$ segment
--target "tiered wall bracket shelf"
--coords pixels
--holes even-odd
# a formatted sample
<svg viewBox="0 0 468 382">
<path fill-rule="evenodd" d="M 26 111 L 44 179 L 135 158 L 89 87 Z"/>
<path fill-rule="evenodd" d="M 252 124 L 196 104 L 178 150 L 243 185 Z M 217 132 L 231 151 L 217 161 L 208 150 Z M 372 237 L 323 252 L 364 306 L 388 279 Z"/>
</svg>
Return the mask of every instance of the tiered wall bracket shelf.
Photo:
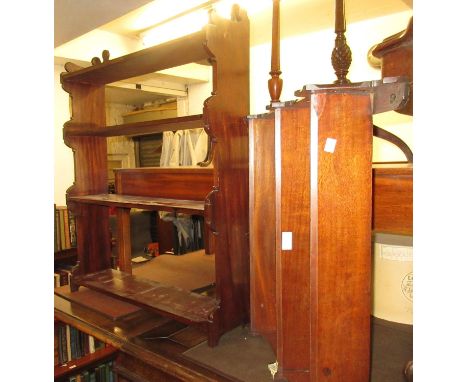
<svg viewBox="0 0 468 382">
<path fill-rule="evenodd" d="M 219 306 L 206 326 L 209 344 L 215 346 L 221 334 L 248 320 L 249 310 L 248 180 L 248 131 L 245 116 L 249 114 L 249 22 L 245 12 L 234 6 L 235 12 L 230 20 L 226 20 L 211 12 L 209 23 L 199 32 L 124 56 L 110 60 L 103 54 L 104 62 L 95 61 L 91 67 L 83 68 L 66 64 L 68 72 L 61 75 L 62 86 L 71 96 L 71 120 L 64 124 L 64 141 L 74 151 L 75 169 L 75 182 L 67 191 L 67 203 L 76 216 L 77 238 L 77 249 L 79 264 L 78 279 L 99 272 L 110 272 L 111 254 L 109 235 L 109 207 L 117 207 L 117 242 L 120 271 L 131 274 L 130 209 L 135 208 L 197 214 L 205 216 L 205 239 L 207 253 L 215 253 L 215 298 L 210 302 L 219 301 Z M 193 62 L 212 65 L 212 95 L 203 102 L 203 114 L 107 127 L 105 113 L 105 85 L 114 82 Z M 203 166 L 212 166 L 204 169 L 132 169 L 115 171 L 116 196 L 107 194 L 107 137 L 144 135 L 203 126 L 209 137 L 209 152 Z M 183 308 L 180 315 L 165 312 L 185 323 Z M 187 307 L 194 299 L 188 299 Z"/>
</svg>

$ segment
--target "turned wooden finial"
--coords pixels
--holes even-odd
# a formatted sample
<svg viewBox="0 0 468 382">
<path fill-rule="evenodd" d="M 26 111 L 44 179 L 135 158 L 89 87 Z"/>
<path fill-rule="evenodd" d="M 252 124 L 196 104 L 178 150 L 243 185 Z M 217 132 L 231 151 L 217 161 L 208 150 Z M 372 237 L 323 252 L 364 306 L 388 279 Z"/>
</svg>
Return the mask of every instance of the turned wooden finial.
<svg viewBox="0 0 468 382">
<path fill-rule="evenodd" d="M 352 60 L 352 53 L 350 48 L 347 44 L 345 35 L 346 29 L 345 9 L 344 0 L 336 0 L 335 11 L 335 34 L 336 32 L 335 46 L 332 53 L 331 59 L 333 68 L 334 68 L 337 79 L 335 83 L 340 85 L 350 83 L 350 80 L 346 79 Z"/>
<path fill-rule="evenodd" d="M 103 50 L 102 53 L 103 62 L 105 62 L 109 61 L 110 54 L 108 50 Z M 102 63 L 100 58 L 98 57 L 93 57 L 91 61 L 92 65 L 94 66 L 98 65 Z"/>
<path fill-rule="evenodd" d="M 271 104 L 275 102 L 279 102 L 282 89 L 283 81 L 280 77 L 281 73 L 280 66 L 280 39 L 279 0 L 273 0 L 273 7 L 272 30 L 272 40 L 271 63 L 271 69 L 270 74 L 272 78 L 268 80 L 268 86 L 271 99 Z"/>
</svg>

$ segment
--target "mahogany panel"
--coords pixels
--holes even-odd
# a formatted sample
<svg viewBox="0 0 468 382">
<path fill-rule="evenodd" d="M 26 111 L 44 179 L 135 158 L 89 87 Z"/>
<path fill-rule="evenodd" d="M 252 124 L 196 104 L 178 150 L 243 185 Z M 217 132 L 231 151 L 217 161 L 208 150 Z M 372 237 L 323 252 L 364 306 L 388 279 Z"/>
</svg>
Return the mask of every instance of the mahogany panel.
<svg viewBox="0 0 468 382">
<path fill-rule="evenodd" d="M 93 272 L 110 267 L 111 250 L 109 237 L 108 208 L 100 206 L 81 206 L 75 208 L 73 203 L 69 203 L 69 208 L 74 212 L 76 219 L 77 241 L 77 251 L 81 272 Z M 73 184 L 67 191 L 67 196 L 81 195 L 107 192 L 107 147 L 106 138 L 96 137 L 65 137 L 65 143 L 73 150 L 74 156 L 75 179 Z M 96 124 L 101 126 L 105 126 L 104 87 L 98 86 L 65 83 L 61 76 L 63 89 L 71 95 L 71 122 L 86 125 Z"/>
<path fill-rule="evenodd" d="M 392 165 L 374 165 L 373 174 L 373 229 L 378 232 L 383 232 L 396 234 L 409 235 L 413 235 L 413 170 L 412 165 Z"/>
<path fill-rule="evenodd" d="M 317 229 L 311 231 L 311 271 L 312 291 L 311 302 L 313 309 L 312 318 L 315 322 L 311 339 L 312 355 L 311 369 L 314 373 L 317 381 L 338 381 L 361 382 L 369 380 L 370 354 L 370 300 L 371 260 L 371 204 L 372 116 L 371 97 L 367 94 L 350 93 L 339 94 L 332 93 L 312 95 L 311 103 L 317 105 L 311 127 L 312 134 L 318 130 L 317 151 L 317 178 L 312 175 L 311 184 L 316 184 L 316 190 L 312 190 L 312 209 L 316 211 L 312 218 Z M 328 138 L 337 139 L 334 150 L 325 150 Z M 313 164 L 316 159 L 312 156 L 311 160 Z"/>
<path fill-rule="evenodd" d="M 245 117 L 249 114 L 250 103 L 249 98 L 249 23 L 246 12 L 242 10 L 233 16 L 235 22 L 227 23 L 221 22 L 220 17 L 214 14 L 214 25 L 207 25 L 207 49 L 217 58 L 213 63 L 213 96 L 206 100 L 204 106 L 204 119 L 207 132 L 214 144 L 214 179 L 217 192 L 213 193 L 213 221 L 211 227 L 215 238 L 214 245 L 216 272 L 216 295 L 222 302 L 219 312 L 219 334 L 249 321 L 249 259 L 248 196 L 248 125 Z"/>
<path fill-rule="evenodd" d="M 201 61 L 210 57 L 209 52 L 205 49 L 206 37 L 206 32 L 203 30 L 193 34 L 123 56 L 64 75 L 63 80 L 67 82 L 77 82 L 102 85 L 161 70 L 193 62 Z"/>
<path fill-rule="evenodd" d="M 275 224 L 276 212 L 274 196 L 275 192 L 275 138 L 274 113 L 270 113 L 266 118 L 250 118 L 249 123 L 249 184 L 250 242 L 250 283 L 251 309 L 250 316 L 251 320 L 250 327 L 253 332 L 260 333 L 267 338 L 272 346 L 276 348 L 276 314 L 275 303 L 276 285 L 275 270 L 276 266 L 275 251 L 275 236 L 276 228 Z"/>
<path fill-rule="evenodd" d="M 115 170 L 116 193 L 120 194 L 158 198 L 163 198 L 204 201 L 213 186 L 213 169 L 209 168 L 151 168 L 122 169 Z"/>
<path fill-rule="evenodd" d="M 131 261 L 132 257 L 131 238 L 130 215 L 130 208 L 117 208 L 116 213 L 117 232 L 118 244 L 117 248 L 118 256 L 118 263 L 120 271 L 132 274 L 132 265 Z"/>
<path fill-rule="evenodd" d="M 310 113 L 308 108 L 285 108 L 274 111 L 280 114 L 280 123 L 276 124 L 278 144 L 281 150 L 276 157 L 281 172 L 277 180 L 279 188 L 276 201 L 278 210 L 277 230 L 276 234 L 280 243 L 282 232 L 292 232 L 292 249 L 283 251 L 280 244 L 276 248 L 277 260 L 276 276 L 277 284 L 277 312 L 278 332 L 277 355 L 283 376 L 292 380 L 301 380 L 309 368 L 311 353 L 310 341 L 311 337 L 311 316 L 315 301 L 311 302 L 311 290 L 310 259 L 311 181 L 310 168 L 311 164 L 310 131 Z"/>
</svg>

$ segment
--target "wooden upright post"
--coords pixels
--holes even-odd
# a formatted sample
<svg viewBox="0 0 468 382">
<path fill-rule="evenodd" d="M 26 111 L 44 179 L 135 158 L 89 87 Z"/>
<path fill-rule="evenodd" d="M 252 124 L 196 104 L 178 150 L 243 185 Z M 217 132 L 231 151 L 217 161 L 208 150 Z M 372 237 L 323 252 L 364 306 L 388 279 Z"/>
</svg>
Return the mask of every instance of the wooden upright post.
<svg viewBox="0 0 468 382">
<path fill-rule="evenodd" d="M 345 34 L 346 30 L 345 7 L 344 0 L 336 0 L 335 11 L 335 34 L 336 32 L 335 46 L 332 52 L 331 61 L 337 77 L 336 84 L 341 85 L 350 83 L 347 76 L 352 59 L 352 53 L 350 48 L 347 44 Z"/>
<path fill-rule="evenodd" d="M 280 11 L 279 4 L 280 0 L 273 0 L 272 36 L 271 66 L 270 74 L 272 78 L 268 82 L 268 86 L 271 99 L 270 104 L 280 102 L 280 98 L 282 89 L 283 81 L 280 77 L 281 73 L 280 66 Z"/>
</svg>

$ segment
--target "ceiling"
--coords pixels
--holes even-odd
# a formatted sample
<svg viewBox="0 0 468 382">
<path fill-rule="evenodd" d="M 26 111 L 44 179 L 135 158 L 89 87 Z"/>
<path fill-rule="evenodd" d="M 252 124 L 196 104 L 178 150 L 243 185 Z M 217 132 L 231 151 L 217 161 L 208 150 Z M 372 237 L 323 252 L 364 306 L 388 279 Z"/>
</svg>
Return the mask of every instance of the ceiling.
<svg viewBox="0 0 468 382">
<path fill-rule="evenodd" d="M 54 0 L 54 47 L 59 46 L 88 32 L 114 20 L 152 1 L 153 0 Z"/>
<path fill-rule="evenodd" d="M 150 7 L 158 7 L 159 0 L 54 0 L 54 47 L 60 46 L 97 28 L 125 36 L 135 36 L 138 32 L 131 27 L 133 21 L 144 11 Z M 334 0 L 281 0 L 281 33 L 282 37 L 333 26 L 334 20 Z M 346 17 L 348 23 L 407 10 L 413 7 L 413 0 L 347 0 L 346 5 Z M 271 9 L 267 9 L 251 17 L 251 30 L 257 31 L 264 30 L 269 33 L 256 33 L 257 39 L 254 43 L 262 43 L 271 33 Z"/>
</svg>

